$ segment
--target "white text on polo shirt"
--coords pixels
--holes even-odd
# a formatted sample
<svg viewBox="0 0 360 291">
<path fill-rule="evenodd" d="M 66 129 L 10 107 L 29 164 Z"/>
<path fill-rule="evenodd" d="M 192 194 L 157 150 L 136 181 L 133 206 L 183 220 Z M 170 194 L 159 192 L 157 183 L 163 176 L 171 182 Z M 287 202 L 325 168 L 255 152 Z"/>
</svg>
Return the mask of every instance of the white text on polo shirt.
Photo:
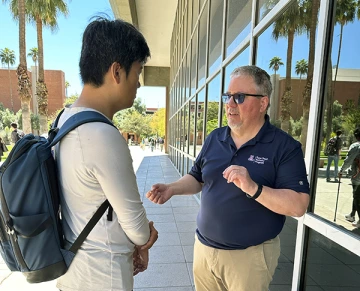
<svg viewBox="0 0 360 291">
<path fill-rule="evenodd" d="M 250 161 L 254 163 L 260 164 L 264 164 L 266 160 L 267 162 L 268 158 L 262 157 L 251 155 L 250 156 L 248 159 L 248 161 Z"/>
</svg>

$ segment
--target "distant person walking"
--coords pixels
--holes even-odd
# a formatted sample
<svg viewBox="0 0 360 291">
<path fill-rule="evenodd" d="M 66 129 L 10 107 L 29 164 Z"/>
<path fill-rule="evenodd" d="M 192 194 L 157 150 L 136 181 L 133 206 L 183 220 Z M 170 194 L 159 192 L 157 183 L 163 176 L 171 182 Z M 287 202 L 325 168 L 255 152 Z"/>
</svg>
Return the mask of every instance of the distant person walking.
<svg viewBox="0 0 360 291">
<path fill-rule="evenodd" d="M 17 123 L 13 122 L 14 123 L 10 123 L 12 124 L 10 125 L 13 130 L 12 129 L 11 135 L 11 139 L 13 143 L 15 143 L 21 139 L 24 135 L 24 132 L 18 129 L 18 127 Z"/>
<path fill-rule="evenodd" d="M 350 167 L 351 182 L 353 189 L 353 200 L 352 209 L 351 213 L 345 216 L 345 219 L 350 222 L 354 222 L 352 225 L 355 227 L 360 228 L 360 128 L 356 128 L 354 132 L 354 137 L 355 135 L 356 140 L 349 148 L 349 150 L 339 173 L 339 177 L 341 177 L 344 171 Z M 359 219 L 356 223 L 355 221 L 355 215 L 357 211 Z"/>
<path fill-rule="evenodd" d="M 331 138 L 328 142 L 327 147 L 328 153 L 328 160 L 326 172 L 326 181 L 329 182 L 331 181 L 330 176 L 330 168 L 333 161 L 334 161 L 334 167 L 335 165 L 334 174 L 334 181 L 338 183 L 338 166 L 339 160 L 342 144 L 342 138 L 341 140 L 342 131 L 337 129 L 336 133 L 336 137 Z"/>
<path fill-rule="evenodd" d="M 160 137 L 159 140 L 160 150 L 162 153 L 164 144 L 164 139 Z"/>
</svg>

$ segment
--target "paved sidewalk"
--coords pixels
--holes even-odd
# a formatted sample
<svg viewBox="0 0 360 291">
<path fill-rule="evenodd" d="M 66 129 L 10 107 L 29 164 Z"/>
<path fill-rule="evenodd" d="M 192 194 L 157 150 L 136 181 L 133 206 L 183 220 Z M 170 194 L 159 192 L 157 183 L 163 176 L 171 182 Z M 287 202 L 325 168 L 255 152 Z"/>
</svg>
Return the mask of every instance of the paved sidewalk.
<svg viewBox="0 0 360 291">
<path fill-rule="evenodd" d="M 140 147 L 136 146 L 130 147 L 133 159 L 133 164 L 137 176 L 139 191 L 143 200 L 149 219 L 154 221 L 156 227 L 159 232 L 159 239 L 150 251 L 150 263 L 147 271 L 136 276 L 135 281 L 134 291 L 193 291 L 192 268 L 192 253 L 196 223 L 196 216 L 199 206 L 195 199 L 191 196 L 175 197 L 170 201 L 164 205 L 156 205 L 144 198 L 145 193 L 150 189 L 153 184 L 160 182 L 171 182 L 179 179 L 179 174 L 170 161 L 168 156 L 158 150 L 151 151 L 147 148 L 143 151 Z M 0 256 L 0 291 L 53 291 L 57 290 L 55 281 L 38 284 L 28 284 L 22 274 L 10 272 Z"/>
</svg>

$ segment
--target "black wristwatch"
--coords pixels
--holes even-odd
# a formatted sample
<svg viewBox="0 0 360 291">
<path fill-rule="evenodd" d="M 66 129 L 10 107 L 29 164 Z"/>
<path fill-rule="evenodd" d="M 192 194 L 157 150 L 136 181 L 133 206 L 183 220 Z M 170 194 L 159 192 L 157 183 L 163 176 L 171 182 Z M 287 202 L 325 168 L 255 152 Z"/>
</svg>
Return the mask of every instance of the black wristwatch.
<svg viewBox="0 0 360 291">
<path fill-rule="evenodd" d="M 255 194 L 252 196 L 247 193 L 246 194 L 247 198 L 254 199 L 254 200 L 258 198 L 261 194 L 262 193 L 263 185 L 259 184 L 257 184 L 258 186 L 258 188 Z"/>
</svg>

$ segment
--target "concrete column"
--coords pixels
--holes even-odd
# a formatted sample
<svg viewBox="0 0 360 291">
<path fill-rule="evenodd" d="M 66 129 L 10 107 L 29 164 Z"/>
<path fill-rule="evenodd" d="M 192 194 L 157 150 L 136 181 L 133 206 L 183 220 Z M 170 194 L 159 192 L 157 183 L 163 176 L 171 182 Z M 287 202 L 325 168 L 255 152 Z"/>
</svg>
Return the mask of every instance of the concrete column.
<svg viewBox="0 0 360 291">
<path fill-rule="evenodd" d="M 38 114 L 38 104 L 37 99 L 35 93 L 36 95 L 36 86 L 38 75 L 38 67 L 36 66 L 31 66 L 31 72 L 32 72 L 31 76 L 32 98 L 33 96 L 32 100 L 33 110 L 32 109 L 33 114 Z"/>
</svg>

